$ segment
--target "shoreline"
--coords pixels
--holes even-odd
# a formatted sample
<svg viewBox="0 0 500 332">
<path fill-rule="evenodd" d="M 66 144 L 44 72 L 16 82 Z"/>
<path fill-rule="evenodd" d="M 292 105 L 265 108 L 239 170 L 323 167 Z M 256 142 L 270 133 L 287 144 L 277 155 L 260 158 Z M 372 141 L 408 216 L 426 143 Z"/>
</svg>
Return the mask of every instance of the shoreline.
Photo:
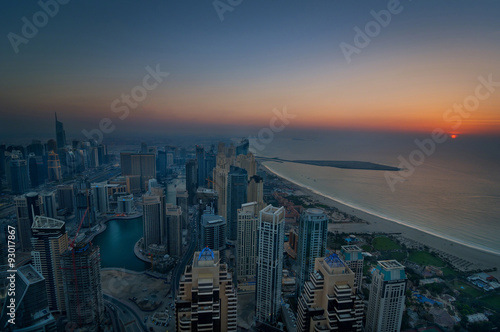
<svg viewBox="0 0 500 332">
<path fill-rule="evenodd" d="M 333 232 L 337 231 L 347 233 L 384 233 L 400 233 L 407 238 L 421 243 L 429 247 L 461 258 L 472 263 L 479 268 L 486 269 L 495 267 L 499 268 L 500 254 L 490 250 L 477 247 L 463 243 L 458 240 L 455 241 L 403 223 L 371 213 L 343 202 L 298 183 L 272 170 L 267 164 L 261 163 L 259 164 L 268 172 L 296 186 L 307 196 L 309 196 L 321 204 L 336 208 L 341 211 L 355 216 L 367 222 L 368 223 L 329 223 L 328 230 Z M 500 279 L 500 271 L 496 271 L 489 273 Z"/>
</svg>

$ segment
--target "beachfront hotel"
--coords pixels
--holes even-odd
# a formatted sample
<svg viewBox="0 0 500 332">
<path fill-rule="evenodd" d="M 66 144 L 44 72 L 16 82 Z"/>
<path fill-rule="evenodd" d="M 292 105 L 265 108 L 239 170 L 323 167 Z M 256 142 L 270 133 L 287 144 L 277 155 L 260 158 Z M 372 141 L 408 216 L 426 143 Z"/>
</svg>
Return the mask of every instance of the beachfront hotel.
<svg viewBox="0 0 500 332">
<path fill-rule="evenodd" d="M 365 330 L 368 332 L 393 332 L 400 331 L 405 303 L 405 295 L 407 280 L 405 273 L 405 268 L 402 264 L 395 260 L 378 261 L 377 266 L 372 274 L 372 278 Z"/>
<path fill-rule="evenodd" d="M 362 331 L 363 309 L 363 304 L 360 298 L 357 294 L 357 289 L 355 286 L 355 275 L 347 265 L 337 254 L 331 254 L 330 256 L 316 259 L 313 271 L 303 287 L 303 291 L 299 299 L 298 306 L 297 331 Z"/>
<path fill-rule="evenodd" d="M 277 321 L 279 314 L 281 294 L 281 287 L 283 263 L 283 251 L 285 210 L 283 206 L 279 208 L 269 205 L 259 212 L 258 239 L 257 245 L 258 249 L 256 279 L 256 318 L 258 322 L 274 325 Z"/>
<path fill-rule="evenodd" d="M 220 332 L 229 331 L 237 331 L 237 298 L 232 279 L 232 275 L 228 272 L 228 268 L 226 264 L 220 264 L 219 251 L 213 251 L 206 247 L 201 251 L 195 252 L 192 265 L 186 266 L 185 271 L 180 280 L 179 289 L 179 294 L 175 302 L 175 309 L 176 331 L 216 331 Z"/>
</svg>

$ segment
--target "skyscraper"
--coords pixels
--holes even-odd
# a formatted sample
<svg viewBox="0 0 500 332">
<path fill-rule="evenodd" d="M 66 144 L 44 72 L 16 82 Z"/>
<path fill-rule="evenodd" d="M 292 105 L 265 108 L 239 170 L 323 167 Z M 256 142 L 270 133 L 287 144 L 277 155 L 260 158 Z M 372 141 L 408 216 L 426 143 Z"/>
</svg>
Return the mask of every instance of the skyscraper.
<svg viewBox="0 0 500 332">
<path fill-rule="evenodd" d="M 13 194 L 17 194 L 17 195 L 25 193 L 27 189 L 31 186 L 29 184 L 28 172 L 28 168 L 26 160 L 22 159 L 21 155 L 12 154 L 12 158 L 10 162 L 10 170 L 11 186 Z"/>
<path fill-rule="evenodd" d="M 255 159 L 255 156 L 251 153 L 250 153 L 243 155 L 239 155 L 236 157 L 236 161 L 235 165 L 246 170 L 249 178 L 255 175 L 256 175 L 257 167 Z"/>
<path fill-rule="evenodd" d="M 197 179 L 198 187 L 207 187 L 207 183 L 206 178 L 207 178 L 205 160 L 205 154 L 204 147 L 202 146 L 196 146 L 196 150 L 197 172 Z"/>
<path fill-rule="evenodd" d="M 75 197 L 74 186 L 73 184 L 69 184 L 67 185 L 58 185 L 57 188 L 57 196 L 58 208 L 61 209 L 66 209 L 69 211 L 73 211 L 75 207 Z"/>
<path fill-rule="evenodd" d="M 363 304 L 360 298 L 356 294 L 356 289 L 354 286 L 355 275 L 336 254 L 332 254 L 325 258 L 316 258 L 313 271 L 304 286 L 304 289 L 299 299 L 298 306 L 297 331 L 301 332 L 312 331 L 353 331 L 362 332 L 363 308 Z"/>
<path fill-rule="evenodd" d="M 407 280 L 405 273 L 405 267 L 396 260 L 387 260 L 385 261 L 378 261 L 377 267 L 372 274 L 372 282 L 370 292 L 365 330 L 368 332 L 389 332 L 400 331 L 404 309 L 405 301 L 405 295 Z"/>
<path fill-rule="evenodd" d="M 355 274 L 355 287 L 357 288 L 357 292 L 360 293 L 362 284 L 363 272 L 363 266 L 364 258 L 362 254 L 362 250 L 358 246 L 354 245 L 346 245 L 341 247 L 341 254 L 344 261 L 347 265 Z"/>
<path fill-rule="evenodd" d="M 238 211 L 238 223 L 237 227 L 238 231 L 236 250 L 236 275 L 239 280 L 244 280 L 250 278 L 254 278 L 256 274 L 257 254 L 257 232 L 259 221 L 259 210 L 257 201 L 243 204 L 242 206 Z"/>
<path fill-rule="evenodd" d="M 135 211 L 134 206 L 133 195 L 123 195 L 117 198 L 117 207 L 116 212 L 119 213 L 131 214 Z"/>
<path fill-rule="evenodd" d="M 25 265 L 18 268 L 15 277 L 16 290 L 14 295 L 15 301 L 15 325 L 8 322 L 9 317 L 6 312 L 10 312 L 9 304 L 11 304 L 11 296 L 6 296 L 6 301 L 4 305 L 0 322 L 0 330 L 5 331 L 10 331 L 27 329 L 23 331 L 36 331 L 57 332 L 56 320 L 50 313 L 47 300 L 47 295 L 44 277 L 31 265 Z"/>
<path fill-rule="evenodd" d="M 279 315 L 283 261 L 284 239 L 284 229 L 285 211 L 284 207 L 277 208 L 270 205 L 260 211 L 259 217 L 258 236 L 258 245 L 256 289 L 256 317 L 257 321 L 270 324 L 272 325 L 276 323 Z"/>
<path fill-rule="evenodd" d="M 189 204 L 195 204 L 197 187 L 198 187 L 197 182 L 197 169 L 196 160 L 191 159 L 193 160 L 188 160 L 186 163 L 186 189 L 188 192 L 189 200 Z"/>
<path fill-rule="evenodd" d="M 44 147 L 40 140 L 37 140 L 33 139 L 31 144 L 27 146 L 27 152 L 30 153 L 34 153 L 35 156 L 43 156 L 44 152 Z"/>
<path fill-rule="evenodd" d="M 57 216 L 56 194 L 56 193 L 55 189 L 51 191 L 46 191 L 41 193 L 41 195 L 43 203 L 43 211 L 44 211 L 43 215 L 50 218 L 56 218 Z"/>
<path fill-rule="evenodd" d="M 55 115 L 55 119 L 56 135 L 57 147 L 60 149 L 64 148 L 66 145 L 66 136 L 63 124 L 62 122 L 58 121 L 56 112 Z"/>
<path fill-rule="evenodd" d="M 80 327 L 84 327 L 91 331 L 97 331 L 100 324 L 104 317 L 104 305 L 101 284 L 100 250 L 98 246 L 94 246 L 91 242 L 86 243 L 78 243 L 61 255 L 61 267 L 63 278 L 66 308 L 66 312 L 69 322 L 75 323 Z"/>
<path fill-rule="evenodd" d="M 35 156 L 34 153 L 30 153 L 28 157 L 28 166 L 29 180 L 32 188 L 35 188 L 42 184 L 45 180 L 43 172 L 43 166 L 44 168 L 42 157 L 40 156 Z"/>
<path fill-rule="evenodd" d="M 326 239 L 328 231 L 328 218 L 322 209 L 310 208 L 302 213 L 299 223 L 299 244 L 298 251 L 299 277 L 299 286 L 298 295 L 300 294 L 303 288 L 304 284 L 308 279 L 314 268 L 316 258 L 325 257 Z"/>
<path fill-rule="evenodd" d="M 160 198 L 155 195 L 144 195 L 142 204 L 143 212 L 143 241 L 144 249 L 148 251 L 148 247 L 152 244 L 161 244 L 162 240 L 163 230 L 163 225 L 161 225 L 162 215 L 163 210 L 161 204 Z"/>
<path fill-rule="evenodd" d="M 247 190 L 248 178 L 247 171 L 239 167 L 231 166 L 227 179 L 227 213 L 228 235 L 228 239 L 232 241 L 237 241 L 237 220 L 238 222 L 237 210 L 240 209 L 242 204 L 247 203 Z"/>
<path fill-rule="evenodd" d="M 257 202 L 258 204 L 259 210 L 265 208 L 264 203 L 265 205 L 263 198 L 264 197 L 263 192 L 263 188 L 264 186 L 262 177 L 258 176 L 259 175 L 255 175 L 249 178 L 251 179 L 248 181 L 247 198 L 248 202 Z"/>
<path fill-rule="evenodd" d="M 244 138 L 240 143 L 240 144 L 236 146 L 236 156 L 240 155 L 244 155 L 248 154 L 249 148 L 249 140 L 246 138 Z"/>
<path fill-rule="evenodd" d="M 108 194 L 107 181 L 97 183 L 92 183 L 91 186 L 93 202 L 93 206 L 95 207 L 95 211 L 102 214 L 106 214 L 109 209 L 109 199 Z"/>
<path fill-rule="evenodd" d="M 187 191 L 178 189 L 176 192 L 176 205 L 180 207 L 182 211 L 182 214 L 181 219 L 182 217 L 181 225 L 182 229 L 187 229 L 188 227 L 189 221 L 189 217 L 188 202 L 189 196 Z"/>
<path fill-rule="evenodd" d="M 182 215 L 181 208 L 175 205 L 167 204 L 166 207 L 166 221 L 168 232 L 166 237 L 168 242 L 169 255 L 174 256 L 181 257 L 183 252 L 182 248 L 182 229 L 181 225 L 182 219 Z"/>
<path fill-rule="evenodd" d="M 167 160 L 166 153 L 167 152 L 159 150 L 161 151 L 158 151 L 157 164 L 157 171 L 160 177 L 163 177 L 167 175 Z"/>
<path fill-rule="evenodd" d="M 227 182 L 229 167 L 227 169 L 219 166 L 215 167 L 213 172 L 214 174 L 214 185 L 213 189 L 217 191 L 218 195 L 217 206 L 217 213 L 227 219 Z"/>
<path fill-rule="evenodd" d="M 192 265 L 186 266 L 185 271 L 180 280 L 179 293 L 175 303 L 176 331 L 213 331 L 215 332 L 237 331 L 237 298 L 231 275 L 228 271 L 227 265 L 220 263 L 219 252 L 205 248 L 200 252 L 195 252 Z"/>
<path fill-rule="evenodd" d="M 218 251 L 221 259 L 221 262 L 225 263 L 226 233 L 226 223 L 223 217 L 218 215 L 210 214 L 203 214 L 201 217 L 201 223 L 200 242 L 199 246 L 200 250 L 201 250 L 207 247 L 214 251 Z"/>
<path fill-rule="evenodd" d="M 82 227 L 90 228 L 96 225 L 96 210 L 92 191 L 87 189 L 82 190 L 78 190 L 75 196 L 75 216 L 78 224 L 83 220 Z"/>
<path fill-rule="evenodd" d="M 61 254 L 67 250 L 68 246 L 68 237 L 65 228 L 65 223 L 62 221 L 42 216 L 36 216 L 32 227 L 33 237 L 32 241 L 33 243 L 32 259 L 36 270 L 42 274 L 45 279 L 49 308 L 54 311 L 65 311 L 64 294 L 62 279 L 62 274 L 60 268 L 60 260 Z"/>
<path fill-rule="evenodd" d="M 48 158 L 48 181 L 53 182 L 51 181 L 58 182 L 62 180 L 62 174 L 61 165 L 58 154 L 53 151 L 49 153 Z"/>
<path fill-rule="evenodd" d="M 120 155 L 121 167 L 123 176 L 134 175 L 139 175 L 141 178 L 141 190 L 144 191 L 147 189 L 148 180 L 156 178 L 156 158 L 154 153 L 137 153 L 121 152 Z"/>
<path fill-rule="evenodd" d="M 208 178 L 213 181 L 213 169 L 215 168 L 216 164 L 216 155 L 212 152 L 206 152 L 205 155 L 205 170 L 206 178 Z M 209 186 L 206 179 L 205 180 L 205 185 L 204 187 L 208 188 Z"/>
<path fill-rule="evenodd" d="M 18 237 L 21 246 L 21 250 L 26 251 L 30 251 L 32 248 L 31 240 L 32 234 L 31 228 L 34 220 L 34 215 L 41 215 L 43 211 L 43 202 L 40 196 L 35 192 L 31 192 L 24 195 L 15 197 L 14 200 L 16 205 L 16 209 L 18 228 Z"/>
</svg>

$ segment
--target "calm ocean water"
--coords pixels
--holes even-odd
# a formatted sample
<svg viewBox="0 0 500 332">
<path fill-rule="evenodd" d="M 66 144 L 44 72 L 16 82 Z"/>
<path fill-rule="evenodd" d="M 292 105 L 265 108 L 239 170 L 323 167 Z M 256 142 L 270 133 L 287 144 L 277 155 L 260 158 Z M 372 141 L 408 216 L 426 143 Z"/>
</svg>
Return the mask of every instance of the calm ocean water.
<svg viewBox="0 0 500 332">
<path fill-rule="evenodd" d="M 425 159 L 404 182 L 396 183 L 394 193 L 388 185 L 383 171 L 353 170 L 285 163 L 266 162 L 267 166 L 284 177 L 294 181 L 341 202 L 373 214 L 405 224 L 448 239 L 500 254 L 500 139 L 460 136 L 437 145 L 434 153 Z M 418 149 L 413 140 L 429 138 L 429 135 L 329 132 L 331 133 L 291 133 L 286 131 L 276 135 L 275 139 L 261 151 L 256 151 L 258 156 L 277 157 L 286 159 L 345 160 L 365 161 L 394 166 L 399 166 L 398 155 L 407 159 L 412 151 Z"/>
</svg>

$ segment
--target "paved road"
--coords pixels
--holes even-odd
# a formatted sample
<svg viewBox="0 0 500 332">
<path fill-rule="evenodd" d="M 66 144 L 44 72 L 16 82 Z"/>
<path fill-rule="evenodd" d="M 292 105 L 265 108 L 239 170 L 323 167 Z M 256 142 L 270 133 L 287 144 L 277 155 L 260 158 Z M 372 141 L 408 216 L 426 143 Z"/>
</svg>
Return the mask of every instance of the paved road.
<svg viewBox="0 0 500 332">
<path fill-rule="evenodd" d="M 139 332 L 144 331 L 144 332 L 148 331 L 147 326 L 143 322 L 143 320 L 139 313 L 133 308 L 132 309 L 129 305 L 122 301 L 106 294 L 103 294 L 104 299 L 109 302 L 113 304 L 117 309 L 119 316 L 122 316 L 122 322 L 125 324 L 135 319 L 135 324 L 126 326 L 126 331 L 137 331 Z"/>
<path fill-rule="evenodd" d="M 116 310 L 120 310 L 109 301 L 104 299 L 105 305 L 107 308 L 107 312 L 108 312 L 112 323 L 113 329 L 113 331 L 118 332 L 125 332 L 120 328 L 119 319 Z"/>
</svg>

